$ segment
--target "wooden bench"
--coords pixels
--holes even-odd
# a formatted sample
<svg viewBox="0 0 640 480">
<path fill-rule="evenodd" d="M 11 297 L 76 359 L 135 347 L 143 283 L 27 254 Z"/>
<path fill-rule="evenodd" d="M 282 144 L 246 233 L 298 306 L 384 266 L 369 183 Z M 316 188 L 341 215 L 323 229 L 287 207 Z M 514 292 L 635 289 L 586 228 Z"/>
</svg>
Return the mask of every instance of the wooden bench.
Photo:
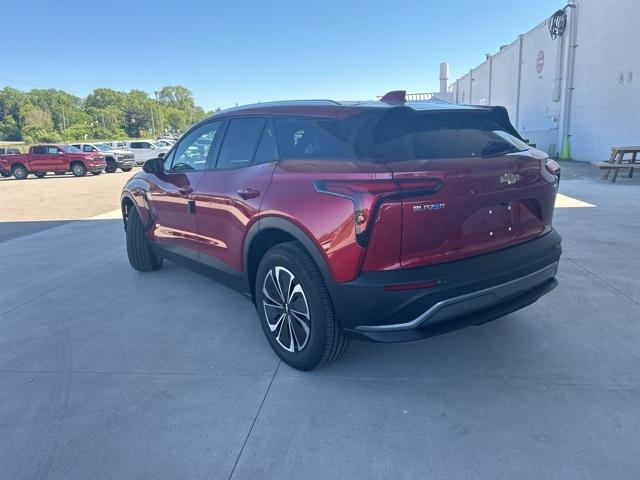
<svg viewBox="0 0 640 480">
<path fill-rule="evenodd" d="M 613 170 L 612 183 L 616 182 L 620 169 L 629 169 L 628 178 L 632 178 L 634 169 L 640 169 L 640 162 L 636 163 L 637 156 L 640 152 L 640 146 L 626 146 L 622 147 L 612 147 L 612 151 L 611 156 L 608 162 L 592 162 L 592 164 L 604 170 L 602 176 L 602 177 L 606 181 Z M 625 158 L 625 154 L 629 154 L 632 156 Z"/>
</svg>

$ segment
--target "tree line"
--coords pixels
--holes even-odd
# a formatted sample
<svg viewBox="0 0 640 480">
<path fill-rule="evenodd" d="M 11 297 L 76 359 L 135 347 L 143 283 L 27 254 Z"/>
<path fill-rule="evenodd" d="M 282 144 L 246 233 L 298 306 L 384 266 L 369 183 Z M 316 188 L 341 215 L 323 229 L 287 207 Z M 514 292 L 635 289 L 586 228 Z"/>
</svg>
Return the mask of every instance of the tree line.
<svg viewBox="0 0 640 480">
<path fill-rule="evenodd" d="M 84 98 L 56 89 L 33 89 L 25 92 L 8 86 L 0 90 L 0 140 L 11 141 L 24 141 L 28 143 L 45 142 L 67 142 L 86 139 L 113 139 L 157 136 L 163 133 L 180 133 L 190 125 L 214 112 L 206 112 L 202 107 L 195 105 L 192 92 L 183 86 L 164 86 L 152 97 L 142 90 L 118 91 L 108 88 L 98 88 Z"/>
</svg>

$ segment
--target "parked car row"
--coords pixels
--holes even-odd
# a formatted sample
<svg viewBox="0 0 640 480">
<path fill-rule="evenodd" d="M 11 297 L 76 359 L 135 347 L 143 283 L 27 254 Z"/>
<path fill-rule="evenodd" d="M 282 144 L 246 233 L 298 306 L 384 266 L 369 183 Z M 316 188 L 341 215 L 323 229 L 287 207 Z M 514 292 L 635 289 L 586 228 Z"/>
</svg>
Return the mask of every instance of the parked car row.
<svg viewBox="0 0 640 480">
<path fill-rule="evenodd" d="M 12 175 L 17 179 L 26 179 L 30 173 L 42 179 L 48 172 L 53 172 L 57 175 L 61 175 L 67 172 L 71 172 L 76 176 L 84 176 L 89 172 L 96 176 L 104 171 L 107 166 L 104 155 L 91 152 L 85 152 L 71 145 L 45 144 L 31 146 L 27 154 L 8 154 L 0 155 L 0 175 L 7 177 Z"/>
<path fill-rule="evenodd" d="M 85 176 L 87 172 L 97 175 L 103 172 L 114 173 L 119 169 L 125 172 L 131 171 L 134 166 L 140 166 L 149 159 L 159 157 L 167 153 L 174 142 L 172 139 L 160 139 L 156 142 L 150 140 L 118 141 L 94 143 L 81 142 L 68 145 L 54 144 L 44 144 L 31 146 L 27 154 L 22 154 L 18 148 L 0 148 L 0 176 L 5 177 L 13 176 L 17 179 L 26 179 L 31 173 L 40 179 L 50 172 L 60 175 L 70 172 L 77 176 Z"/>
</svg>

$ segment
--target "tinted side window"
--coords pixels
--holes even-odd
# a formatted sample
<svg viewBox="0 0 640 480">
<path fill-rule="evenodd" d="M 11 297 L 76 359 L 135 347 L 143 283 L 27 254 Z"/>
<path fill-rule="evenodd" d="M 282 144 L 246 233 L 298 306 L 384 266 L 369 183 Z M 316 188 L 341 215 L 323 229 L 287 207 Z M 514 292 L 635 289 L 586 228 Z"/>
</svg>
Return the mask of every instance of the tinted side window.
<svg viewBox="0 0 640 480">
<path fill-rule="evenodd" d="M 140 142 L 131 142 L 130 144 L 130 148 L 133 149 L 137 149 L 142 148 Z"/>
<path fill-rule="evenodd" d="M 259 137 L 267 119 L 251 117 L 253 118 L 239 118 L 231 120 L 227 129 L 218 159 L 216 167 L 220 169 L 241 167 L 250 164 L 253 158 Z"/>
<path fill-rule="evenodd" d="M 172 164 L 171 171 L 186 171 L 203 170 L 206 168 L 208 159 L 210 154 L 215 147 L 215 142 L 217 138 L 221 121 L 216 121 L 197 128 L 187 135 L 171 153 Z M 167 165 L 167 161 L 165 161 L 165 166 Z"/>
<path fill-rule="evenodd" d="M 330 119 L 296 118 L 276 118 L 275 122 L 277 139 L 280 156 L 283 160 L 290 159 L 355 159 L 356 157 L 352 146 L 349 142 L 340 122 Z"/>
<path fill-rule="evenodd" d="M 57 154 L 59 150 L 58 149 L 57 147 L 47 147 L 47 153 L 51 155 L 52 154 Z"/>
<path fill-rule="evenodd" d="M 254 163 L 258 164 L 271 162 L 277 159 L 276 154 L 275 142 L 273 129 L 270 123 L 268 123 L 263 130 L 254 159 Z"/>
<path fill-rule="evenodd" d="M 43 146 L 36 146 L 38 147 L 33 147 L 32 152 L 33 154 L 38 155 L 43 155 L 47 154 L 47 148 Z"/>
</svg>

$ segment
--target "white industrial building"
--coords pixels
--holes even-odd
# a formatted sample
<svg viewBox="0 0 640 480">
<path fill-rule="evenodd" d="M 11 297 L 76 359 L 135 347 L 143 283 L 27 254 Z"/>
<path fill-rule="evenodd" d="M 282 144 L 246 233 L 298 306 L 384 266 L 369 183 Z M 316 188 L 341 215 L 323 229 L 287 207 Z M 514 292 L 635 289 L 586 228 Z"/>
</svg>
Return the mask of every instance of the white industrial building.
<svg viewBox="0 0 640 480">
<path fill-rule="evenodd" d="M 486 61 L 449 85 L 446 94 L 442 91 L 446 85 L 447 65 L 441 67 L 441 95 L 454 103 L 482 105 L 502 105 L 508 109 L 512 122 L 522 136 L 550 154 L 582 161 L 605 160 L 609 158 L 612 146 L 629 145 L 640 145 L 640 0 L 577 0 L 566 5 L 563 15 L 552 16 L 494 54 L 486 56 Z M 550 25 L 558 27 L 556 39 L 552 38 Z"/>
</svg>

